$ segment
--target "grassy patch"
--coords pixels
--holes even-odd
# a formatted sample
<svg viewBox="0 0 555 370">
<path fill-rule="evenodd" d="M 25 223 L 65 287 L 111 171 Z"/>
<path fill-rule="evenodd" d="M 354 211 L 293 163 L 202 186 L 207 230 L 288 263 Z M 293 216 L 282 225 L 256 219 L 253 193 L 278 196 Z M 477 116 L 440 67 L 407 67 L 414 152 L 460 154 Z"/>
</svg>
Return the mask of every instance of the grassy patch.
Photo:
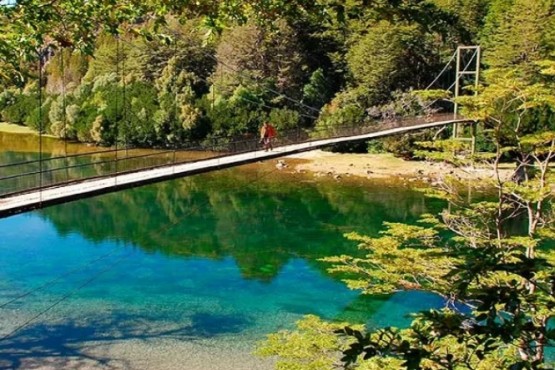
<svg viewBox="0 0 555 370">
<path fill-rule="evenodd" d="M 35 134 L 37 133 L 33 130 L 25 126 L 18 125 L 4 122 L 0 122 L 0 132 L 12 133 L 21 134 Z"/>
</svg>

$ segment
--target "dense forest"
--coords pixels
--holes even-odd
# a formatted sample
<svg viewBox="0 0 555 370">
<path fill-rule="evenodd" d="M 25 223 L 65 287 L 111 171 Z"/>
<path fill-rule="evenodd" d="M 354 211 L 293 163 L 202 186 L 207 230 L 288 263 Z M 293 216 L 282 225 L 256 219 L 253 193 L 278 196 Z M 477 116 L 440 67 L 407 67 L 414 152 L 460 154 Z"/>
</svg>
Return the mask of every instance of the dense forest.
<svg viewBox="0 0 555 370">
<path fill-rule="evenodd" d="M 552 4 L 545 1 L 529 2 L 513 0 L 448 0 L 369 2 L 355 0 L 343 2 L 323 1 L 308 5 L 303 2 L 269 2 L 264 9 L 243 10 L 237 15 L 229 7 L 219 10 L 217 18 L 193 11 L 165 15 L 162 23 L 152 32 L 156 21 L 138 17 L 116 29 L 95 30 L 97 37 L 84 47 L 56 31 L 51 40 L 36 47 L 40 59 L 4 53 L 0 108 L 2 121 L 24 125 L 63 138 L 107 146 L 117 143 L 143 147 L 177 147 L 186 142 L 207 140 L 215 136 L 239 136 L 256 132 L 263 121 L 270 120 L 280 131 L 292 128 L 325 128 L 336 125 L 364 125 L 383 117 L 399 117 L 423 114 L 428 106 L 427 99 L 410 92 L 425 89 L 450 59 L 458 45 L 483 45 L 482 67 L 486 69 L 522 65 L 534 68 L 534 63 L 550 55 L 555 39 L 550 31 Z M 382 145 L 395 152 L 405 152 L 415 138 L 407 135 L 403 140 L 385 140 Z M 433 88 L 446 89 L 455 80 L 453 62 Z"/>
<path fill-rule="evenodd" d="M 555 0 L 289 0 L 152 1 L 134 0 L 68 1 L 22 0 L 0 7 L 0 110 L 4 121 L 25 125 L 64 138 L 105 145 L 172 147 L 191 141 L 255 134 L 262 121 L 269 120 L 279 128 L 326 129 L 342 125 L 367 125 L 379 119 L 429 114 L 429 108 L 460 106 L 463 115 L 479 123 L 482 142 L 477 154 L 464 149 L 465 143 L 429 133 L 383 140 L 377 148 L 465 166 L 489 165 L 492 176 L 468 187 L 485 186 L 492 189 L 491 199 L 469 200 L 449 176 L 425 192 L 450 204 L 440 214 L 422 214 L 417 224 L 385 222 L 381 232 L 370 235 L 345 234 L 358 252 L 320 260 L 350 288 L 373 296 L 413 290 L 432 292 L 444 299 L 446 307 L 415 313 L 410 328 L 368 328 L 347 323 L 329 323 L 311 316 L 298 323 L 296 330 L 285 330 L 271 335 L 260 345 L 259 354 L 275 357 L 277 369 L 316 370 L 331 369 L 451 369 L 553 369 L 555 298 L 555 208 L 553 204 L 555 144 Z M 482 49 L 480 84 L 473 85 L 466 74 L 460 79 L 462 96 L 452 99 L 453 53 L 458 45 L 480 45 Z M 502 161 L 514 165 L 514 177 L 503 178 L 499 171 Z M 465 69 L 477 55 L 463 58 Z M 445 78 L 435 79 L 443 70 Z"/>
</svg>

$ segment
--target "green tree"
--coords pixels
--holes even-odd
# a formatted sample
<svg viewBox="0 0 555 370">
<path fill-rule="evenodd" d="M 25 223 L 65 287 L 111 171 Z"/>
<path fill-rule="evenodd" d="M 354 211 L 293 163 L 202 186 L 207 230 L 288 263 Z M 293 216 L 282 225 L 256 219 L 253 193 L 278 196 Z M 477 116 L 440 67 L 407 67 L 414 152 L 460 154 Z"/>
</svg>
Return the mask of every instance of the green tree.
<svg viewBox="0 0 555 370">
<path fill-rule="evenodd" d="M 196 93 L 205 93 L 208 88 L 206 79 L 213 73 L 215 66 L 213 42 L 207 42 L 205 35 L 206 30 L 202 26 L 201 19 L 189 19 L 180 21 L 174 17 L 167 17 L 167 25 L 161 30 L 169 38 L 162 40 L 158 39 L 148 40 L 144 38 L 133 38 L 128 44 L 130 48 L 130 55 L 126 62 L 127 68 L 136 72 L 137 78 L 150 82 L 157 80 L 172 57 L 178 68 L 194 74 L 198 79 L 195 86 Z"/>
<path fill-rule="evenodd" d="M 552 31 L 555 20 L 552 10 L 555 4 L 552 0 L 542 0 L 531 2 L 523 0 L 495 0 L 492 4 L 482 38 L 485 49 L 484 60 L 487 65 L 494 68 L 509 68 L 518 65 L 522 74 L 530 74 L 537 70 L 536 62 L 548 56 L 555 46 L 555 39 Z"/>
<path fill-rule="evenodd" d="M 47 76 L 47 82 L 44 90 L 49 94 L 61 94 L 72 90 L 80 84 L 88 69 L 88 58 L 77 51 L 73 52 L 72 50 L 63 48 L 65 49 L 58 50 L 45 67 L 45 73 Z"/>
<path fill-rule="evenodd" d="M 366 107 L 383 101 L 389 96 L 392 89 L 405 89 L 411 86 L 418 87 L 418 81 L 413 76 L 425 75 L 429 64 L 426 60 L 431 53 L 427 48 L 424 35 L 420 33 L 416 25 L 406 26 L 395 25 L 388 22 L 380 22 L 371 28 L 368 33 L 357 41 L 350 49 L 347 54 L 347 63 L 353 80 L 352 99 L 361 101 Z"/>
<path fill-rule="evenodd" d="M 403 330 L 389 328 L 366 331 L 346 327 L 338 333 L 354 341 L 343 353 L 344 368 L 368 369 L 384 359 L 397 359 L 403 361 L 387 368 L 428 369 L 486 369 L 490 368 L 533 369 L 546 369 L 545 348 L 555 341 L 555 334 L 548 326 L 548 321 L 555 313 L 555 293 L 552 288 L 555 275 L 555 255 L 547 242 L 555 237 L 552 202 L 554 178 L 550 164 L 555 158 L 555 131 L 542 118 L 542 112 L 555 110 L 555 102 L 551 93 L 553 82 L 549 76 L 535 76 L 543 82 L 531 84 L 514 73 L 487 77 L 489 84 L 481 89 L 479 95 L 460 99 L 466 115 L 485 124 L 495 148 L 495 153 L 471 158 L 490 164 L 492 169 L 491 185 L 496 191 L 494 199 L 465 204 L 457 190 L 448 180 L 436 195 L 449 199 L 451 207 L 443 211 L 440 218 L 430 215 L 422 215 L 421 226 L 388 223 L 380 237 L 370 237 L 354 234 L 347 235 L 367 254 L 362 258 L 345 255 L 324 259 L 334 265 L 330 271 L 343 274 L 347 286 L 371 294 L 415 289 L 435 292 L 446 298 L 448 305 L 445 309 L 418 313 L 410 328 Z M 521 165 L 531 166 L 535 170 L 522 178 L 501 178 L 499 170 L 500 161 L 515 150 L 523 161 L 516 166 L 515 173 Z M 281 352 L 297 333 L 285 333 L 281 343 L 266 342 L 265 353 L 284 356 Z M 439 150 L 430 157 L 452 159 L 452 153 L 441 154 L 441 148 L 449 148 L 449 143 L 422 143 L 426 148 Z M 513 229 L 511 221 L 516 218 L 525 224 L 524 230 Z M 534 123 L 538 131 L 528 132 L 529 126 Z M 543 62 L 549 72 L 554 62 Z M 301 361 L 295 361 L 297 368 L 304 369 Z"/>
<path fill-rule="evenodd" d="M 199 123 L 200 112 L 194 105 L 194 93 L 192 87 L 195 81 L 195 75 L 184 71 L 177 71 L 177 58 L 171 58 L 162 72 L 161 76 L 156 80 L 156 85 L 158 92 L 158 99 L 160 106 L 159 111 L 155 114 L 156 130 L 158 135 L 163 142 L 167 142 L 176 145 L 191 135 L 191 130 Z"/>
<path fill-rule="evenodd" d="M 320 108 L 329 101 L 332 95 L 332 91 L 329 80 L 325 78 L 324 72 L 322 68 L 317 68 L 311 75 L 309 81 L 303 88 L 303 95 L 302 99 L 303 103 L 316 108 Z"/>
<path fill-rule="evenodd" d="M 277 103 L 284 103 L 282 94 L 292 97 L 299 98 L 303 77 L 302 73 L 304 60 L 295 32 L 283 19 L 275 23 L 274 29 L 264 29 L 253 23 L 231 28 L 223 33 L 217 48 L 216 55 L 218 62 L 217 68 L 212 78 L 217 93 L 224 96 L 228 96 L 234 92 L 236 87 L 240 85 L 251 87 L 263 86 L 276 90 L 272 97 Z"/>
<path fill-rule="evenodd" d="M 475 40 L 483 26 L 484 18 L 486 15 L 491 2 L 491 0 L 463 0 L 459 1 L 447 0 L 432 0 L 431 2 L 435 4 L 440 9 L 455 15 L 460 20 L 460 24 L 467 29 L 473 40 Z"/>
</svg>

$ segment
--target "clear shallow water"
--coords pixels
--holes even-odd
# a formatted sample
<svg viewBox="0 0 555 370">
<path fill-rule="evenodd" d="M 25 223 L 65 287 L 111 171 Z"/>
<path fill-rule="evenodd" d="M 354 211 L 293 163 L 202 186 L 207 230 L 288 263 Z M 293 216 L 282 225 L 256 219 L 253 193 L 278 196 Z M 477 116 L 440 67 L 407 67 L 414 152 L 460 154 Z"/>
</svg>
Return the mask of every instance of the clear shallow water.
<svg viewBox="0 0 555 370">
<path fill-rule="evenodd" d="M 50 365 L 54 367 L 126 368 L 241 369 L 268 368 L 272 363 L 256 359 L 250 355 L 254 343 L 268 333 L 293 326 L 294 321 L 306 314 L 316 314 L 331 320 L 366 322 L 370 325 L 405 325 L 409 320 L 403 315 L 416 309 L 442 304 L 438 298 L 427 294 L 404 294 L 379 298 L 361 297 L 325 271 L 326 265 L 316 261 L 320 257 L 345 253 L 357 253 L 356 246 L 343 238 L 342 233 L 354 231 L 375 236 L 384 221 L 413 222 L 422 213 L 439 211 L 442 205 L 408 189 L 390 184 L 337 183 L 333 181 L 311 182 L 301 177 L 276 175 L 271 165 L 257 164 L 244 169 L 229 170 L 139 188 L 74 202 L 0 220 L 0 305 L 32 289 L 41 288 L 1 309 L 0 337 L 29 321 L 28 325 L 0 343 L 0 367 L 29 368 Z M 178 363 L 166 362 L 178 357 Z"/>
</svg>

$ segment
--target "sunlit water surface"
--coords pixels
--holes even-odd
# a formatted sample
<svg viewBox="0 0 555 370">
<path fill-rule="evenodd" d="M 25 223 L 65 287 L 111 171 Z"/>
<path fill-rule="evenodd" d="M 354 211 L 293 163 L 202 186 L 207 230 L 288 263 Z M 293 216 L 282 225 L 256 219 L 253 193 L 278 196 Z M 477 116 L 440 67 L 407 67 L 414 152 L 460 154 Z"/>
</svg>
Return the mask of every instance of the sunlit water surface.
<svg viewBox="0 0 555 370">
<path fill-rule="evenodd" d="M 327 272 L 321 257 L 347 253 L 358 253 L 356 244 L 345 239 L 343 233 L 354 231 L 376 236 L 384 221 L 413 222 L 423 213 L 438 212 L 443 204 L 424 198 L 420 193 L 397 184 L 323 180 L 314 181 L 300 175 L 278 173 L 271 164 L 258 163 L 249 167 L 196 176 L 78 201 L 0 220 L 0 338 L 0 368 L 256 369 L 270 369 L 273 361 L 254 356 L 252 352 L 256 343 L 272 332 L 293 327 L 295 321 L 307 314 L 315 314 L 328 319 L 366 323 L 370 326 L 407 325 L 406 313 L 422 308 L 441 305 L 441 299 L 428 294 L 407 293 L 378 298 L 361 297 Z"/>
</svg>

